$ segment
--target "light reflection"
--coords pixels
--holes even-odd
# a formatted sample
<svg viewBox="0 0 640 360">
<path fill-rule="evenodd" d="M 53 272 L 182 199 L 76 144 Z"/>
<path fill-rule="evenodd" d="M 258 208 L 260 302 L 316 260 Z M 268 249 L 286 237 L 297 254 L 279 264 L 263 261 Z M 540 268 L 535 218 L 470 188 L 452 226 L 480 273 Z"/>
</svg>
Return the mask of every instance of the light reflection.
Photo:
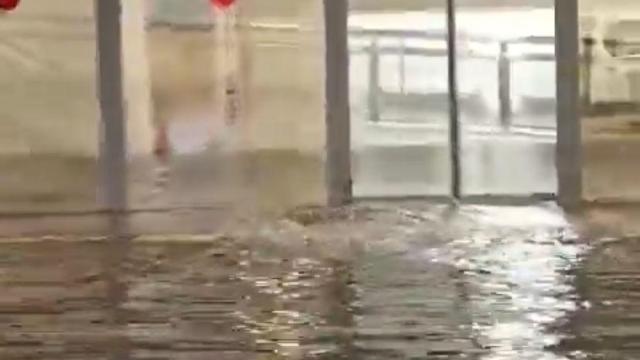
<svg viewBox="0 0 640 360">
<path fill-rule="evenodd" d="M 488 351 L 485 359 L 566 359 L 548 350 L 561 341 L 562 335 L 547 331 L 552 326 L 577 309 L 577 298 L 568 270 L 578 266 L 580 255 L 585 249 L 566 238 L 557 238 L 557 226 L 565 223 L 560 215 L 539 209 L 523 208 L 518 210 L 501 208 L 478 207 L 473 210 L 483 213 L 477 217 L 486 223 L 464 239 L 450 244 L 459 251 L 448 250 L 458 258 L 454 264 L 462 270 L 471 292 L 469 307 L 479 341 Z M 513 235 L 492 237 L 491 228 L 497 221 L 504 232 L 504 226 L 513 226 Z"/>
</svg>

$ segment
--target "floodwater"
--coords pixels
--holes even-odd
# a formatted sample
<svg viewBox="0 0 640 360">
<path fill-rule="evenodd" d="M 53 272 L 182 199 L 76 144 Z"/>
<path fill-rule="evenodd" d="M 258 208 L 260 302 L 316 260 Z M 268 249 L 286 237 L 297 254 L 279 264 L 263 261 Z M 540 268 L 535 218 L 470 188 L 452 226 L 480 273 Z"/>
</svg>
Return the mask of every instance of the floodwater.
<svg viewBox="0 0 640 360">
<path fill-rule="evenodd" d="M 637 359 L 640 354 L 639 261 L 640 241 L 590 238 L 582 235 L 553 207 L 403 206 L 381 204 L 336 211 L 303 208 L 271 221 L 245 220 L 217 235 L 128 236 L 125 223 L 114 221 L 111 237 L 77 238 L 5 239 L 0 249 L 0 359 L 466 359 Z"/>
</svg>

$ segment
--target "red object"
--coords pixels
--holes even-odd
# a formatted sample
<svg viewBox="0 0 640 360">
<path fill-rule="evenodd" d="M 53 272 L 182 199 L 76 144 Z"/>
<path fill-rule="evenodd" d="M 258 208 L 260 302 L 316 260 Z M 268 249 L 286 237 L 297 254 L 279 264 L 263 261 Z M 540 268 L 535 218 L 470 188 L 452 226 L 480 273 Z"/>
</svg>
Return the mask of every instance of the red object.
<svg viewBox="0 0 640 360">
<path fill-rule="evenodd" d="M 232 6 L 235 2 L 235 0 L 211 0 L 211 1 L 213 5 L 223 9 L 225 9 Z M 13 0 L 16 1 L 20 1 L 18 0 Z"/>
<path fill-rule="evenodd" d="M 160 161 L 164 163 L 168 162 L 168 160 L 171 150 L 170 142 L 166 125 L 161 125 L 156 128 L 156 132 L 155 137 L 153 149 L 154 154 Z"/>
<path fill-rule="evenodd" d="M 12 10 L 14 9 L 19 5 L 20 1 L 21 0 L 0 0 L 0 10 Z"/>
</svg>

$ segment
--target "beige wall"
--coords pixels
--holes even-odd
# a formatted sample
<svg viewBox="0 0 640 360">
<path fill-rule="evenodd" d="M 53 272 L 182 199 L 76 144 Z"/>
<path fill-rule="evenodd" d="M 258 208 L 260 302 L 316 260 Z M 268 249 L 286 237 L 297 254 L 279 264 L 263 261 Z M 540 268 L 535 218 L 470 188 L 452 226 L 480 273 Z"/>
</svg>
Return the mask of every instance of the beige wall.
<svg viewBox="0 0 640 360">
<path fill-rule="evenodd" d="M 634 13 L 640 11 L 640 3 L 634 0 L 580 0 L 579 3 L 581 15 L 588 13 L 597 13 L 601 15 L 609 15 L 614 14 L 621 15 L 624 13 Z"/>
<path fill-rule="evenodd" d="M 92 2 L 84 0 L 32 0 L 22 2 L 20 8 L 11 13 L 0 16 L 0 85 L 4 90 L 0 100 L 0 150 L 3 154 L 12 153 L 46 152 L 86 154 L 95 154 L 97 143 L 96 137 L 98 117 L 95 82 L 95 44 L 93 32 Z"/>
<path fill-rule="evenodd" d="M 7 89 L 0 98 L 0 153 L 65 154 L 79 156 L 93 156 L 97 155 L 99 114 L 96 85 L 96 50 L 93 0 L 31 0 L 22 2 L 19 8 L 11 13 L 0 16 L 0 83 L 3 89 Z M 130 149 L 135 152 L 148 151 L 150 143 L 149 85 L 146 60 L 145 35 L 142 26 L 142 0 L 125 1 L 123 11 L 125 78 L 130 137 L 135 140 L 130 142 Z"/>
<path fill-rule="evenodd" d="M 306 151 L 315 151 L 320 152 L 324 145 L 324 49 L 322 37 L 318 27 L 313 27 L 301 31 L 287 33 L 265 30 L 248 32 L 243 57 L 248 76 L 246 83 L 247 133 L 252 147 L 262 148 L 285 148 L 289 147 Z"/>
<path fill-rule="evenodd" d="M 123 41 L 124 89 L 126 101 L 128 142 L 128 150 L 130 154 L 144 154 L 150 152 L 153 138 L 153 110 L 151 104 L 151 92 L 148 50 L 145 23 L 146 5 L 144 0 L 126 0 L 121 2 L 123 8 L 122 25 Z"/>
</svg>

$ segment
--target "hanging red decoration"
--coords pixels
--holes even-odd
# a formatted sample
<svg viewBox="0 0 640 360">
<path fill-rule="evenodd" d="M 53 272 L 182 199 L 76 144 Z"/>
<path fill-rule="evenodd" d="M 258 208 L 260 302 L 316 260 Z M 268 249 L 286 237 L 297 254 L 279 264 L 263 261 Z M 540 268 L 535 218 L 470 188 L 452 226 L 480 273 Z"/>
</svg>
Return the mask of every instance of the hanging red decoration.
<svg viewBox="0 0 640 360">
<path fill-rule="evenodd" d="M 6 11 L 15 9 L 19 4 L 20 2 L 20 0 L 0 0 L 0 10 L 4 10 Z"/>
<path fill-rule="evenodd" d="M 224 9 L 225 9 L 232 6 L 235 2 L 235 0 L 211 0 L 212 4 L 217 7 Z"/>
</svg>

